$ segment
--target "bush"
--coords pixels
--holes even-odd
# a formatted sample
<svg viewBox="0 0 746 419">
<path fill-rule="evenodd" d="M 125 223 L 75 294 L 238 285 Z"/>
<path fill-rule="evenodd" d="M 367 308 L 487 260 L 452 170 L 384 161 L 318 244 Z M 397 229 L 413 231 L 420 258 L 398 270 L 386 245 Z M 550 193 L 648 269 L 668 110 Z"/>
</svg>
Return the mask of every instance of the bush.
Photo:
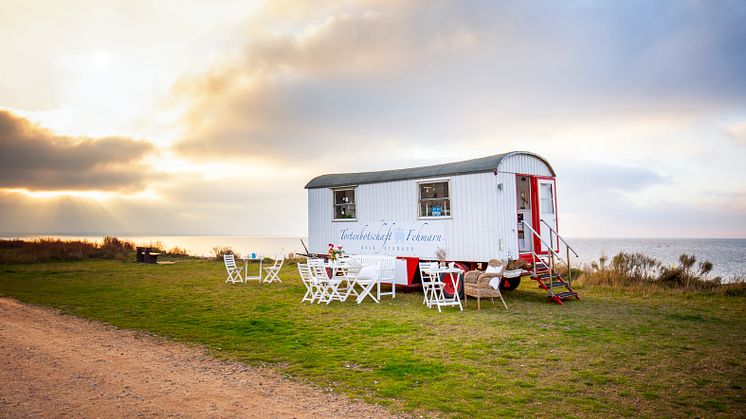
<svg viewBox="0 0 746 419">
<path fill-rule="evenodd" d="M 99 250 L 101 251 L 100 258 L 111 259 L 124 259 L 130 256 L 135 250 L 133 243 L 120 240 L 118 238 L 111 236 L 105 236 L 103 242 L 100 246 Z"/>
<path fill-rule="evenodd" d="M 724 293 L 737 295 L 746 291 L 746 283 L 741 279 L 736 279 L 731 283 L 723 284 L 720 277 L 710 278 L 709 274 L 714 267 L 711 261 L 702 261 L 698 263 L 694 255 L 681 254 L 679 258 L 679 265 L 667 267 L 654 258 L 638 253 L 629 253 L 621 252 L 612 258 L 611 263 L 607 265 L 608 257 L 602 256 L 598 262 L 593 262 L 590 269 L 585 269 L 581 278 L 581 283 L 592 285 L 605 285 L 621 287 L 642 286 L 648 285 L 678 289 L 689 291 L 716 291 Z"/>
<path fill-rule="evenodd" d="M 217 261 L 223 261 L 224 254 L 225 255 L 230 254 L 234 254 L 236 258 L 240 258 L 240 254 L 238 252 L 234 252 L 231 247 L 222 247 L 216 246 L 212 248 L 212 251 Z"/>
<path fill-rule="evenodd" d="M 165 251 L 166 255 L 176 257 L 188 257 L 189 255 L 187 250 L 183 248 L 176 246 L 166 252 Z"/>
<path fill-rule="evenodd" d="M 27 240 L 14 239 L 10 240 L 0 240 L 0 263 L 27 263 L 51 261 L 68 261 L 88 259 L 127 259 L 133 257 L 135 246 L 130 242 L 120 240 L 115 237 L 106 236 L 101 244 L 84 240 L 65 240 L 46 238 Z"/>
</svg>

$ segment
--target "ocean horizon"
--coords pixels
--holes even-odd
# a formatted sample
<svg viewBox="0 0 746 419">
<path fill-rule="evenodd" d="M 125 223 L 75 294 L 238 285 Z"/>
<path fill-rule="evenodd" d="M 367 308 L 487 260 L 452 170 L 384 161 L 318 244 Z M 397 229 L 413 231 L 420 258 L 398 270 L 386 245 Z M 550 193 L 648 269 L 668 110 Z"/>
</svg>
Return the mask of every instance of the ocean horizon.
<svg viewBox="0 0 746 419">
<path fill-rule="evenodd" d="M 578 261 L 582 265 L 596 261 L 603 255 L 611 257 L 620 252 L 641 253 L 655 258 L 667 265 L 676 265 L 681 254 L 695 255 L 698 261 L 710 260 L 714 265 L 710 277 L 718 276 L 727 281 L 746 277 L 746 238 L 589 238 L 577 237 L 567 239 L 569 243 L 579 255 Z M 304 252 L 301 240 L 307 243 L 307 238 L 303 236 L 281 236 L 185 235 L 112 235 L 142 246 L 159 243 L 166 249 L 179 248 L 194 256 L 212 256 L 214 247 L 229 247 L 240 254 L 255 253 L 269 257 Z M 81 234 L 18 234 L 2 233 L 0 239 L 26 239 L 49 238 L 67 240 L 86 240 L 100 243 L 105 235 Z"/>
</svg>

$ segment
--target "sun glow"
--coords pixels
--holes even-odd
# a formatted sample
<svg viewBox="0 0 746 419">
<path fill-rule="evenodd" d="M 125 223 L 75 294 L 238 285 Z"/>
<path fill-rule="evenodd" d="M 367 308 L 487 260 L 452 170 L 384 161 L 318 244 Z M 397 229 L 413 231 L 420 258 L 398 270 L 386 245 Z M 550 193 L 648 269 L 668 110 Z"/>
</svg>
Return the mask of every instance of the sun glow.
<svg viewBox="0 0 746 419">
<path fill-rule="evenodd" d="M 69 198 L 94 201 L 100 202 L 107 201 L 117 198 L 152 200 L 160 198 L 155 191 L 148 189 L 131 194 L 124 194 L 120 192 L 112 191 L 74 191 L 70 190 L 50 191 L 36 191 L 19 188 L 2 189 L 9 193 L 16 193 L 32 199 L 49 200 L 63 198 Z"/>
</svg>

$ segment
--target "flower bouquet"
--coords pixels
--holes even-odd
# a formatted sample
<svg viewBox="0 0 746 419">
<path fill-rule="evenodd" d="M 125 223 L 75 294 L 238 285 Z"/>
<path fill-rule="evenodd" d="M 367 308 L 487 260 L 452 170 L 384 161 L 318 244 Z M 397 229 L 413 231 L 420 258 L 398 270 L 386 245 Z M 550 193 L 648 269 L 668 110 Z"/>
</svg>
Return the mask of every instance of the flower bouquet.
<svg viewBox="0 0 746 419">
<path fill-rule="evenodd" d="M 342 250 L 342 246 L 337 246 L 331 243 L 329 243 L 329 248 L 327 253 L 329 254 L 330 260 L 335 261 L 343 257 L 345 252 Z"/>
</svg>

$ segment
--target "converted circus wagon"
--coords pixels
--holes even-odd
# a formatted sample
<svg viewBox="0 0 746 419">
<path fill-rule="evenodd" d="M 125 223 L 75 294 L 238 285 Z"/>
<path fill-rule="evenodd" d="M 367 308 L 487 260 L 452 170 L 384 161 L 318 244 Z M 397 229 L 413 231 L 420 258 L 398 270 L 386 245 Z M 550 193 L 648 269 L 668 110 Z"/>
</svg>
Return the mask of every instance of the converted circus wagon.
<svg viewBox="0 0 746 419">
<path fill-rule="evenodd" d="M 478 265 L 494 258 L 506 260 L 521 258 L 531 262 L 559 255 L 559 244 L 555 172 L 547 160 L 536 154 L 524 151 L 516 151 L 472 160 L 421 167 L 371 172 L 321 175 L 311 180 L 306 186 L 308 192 L 309 252 L 325 253 L 330 243 L 341 245 L 348 254 L 377 254 L 397 257 L 394 284 L 410 286 L 418 283 L 417 263 L 421 260 L 437 260 L 436 252 L 445 251 L 447 261 L 453 261 L 464 270 L 474 269 Z M 510 281 L 507 288 L 513 289 L 521 279 Z"/>
</svg>

